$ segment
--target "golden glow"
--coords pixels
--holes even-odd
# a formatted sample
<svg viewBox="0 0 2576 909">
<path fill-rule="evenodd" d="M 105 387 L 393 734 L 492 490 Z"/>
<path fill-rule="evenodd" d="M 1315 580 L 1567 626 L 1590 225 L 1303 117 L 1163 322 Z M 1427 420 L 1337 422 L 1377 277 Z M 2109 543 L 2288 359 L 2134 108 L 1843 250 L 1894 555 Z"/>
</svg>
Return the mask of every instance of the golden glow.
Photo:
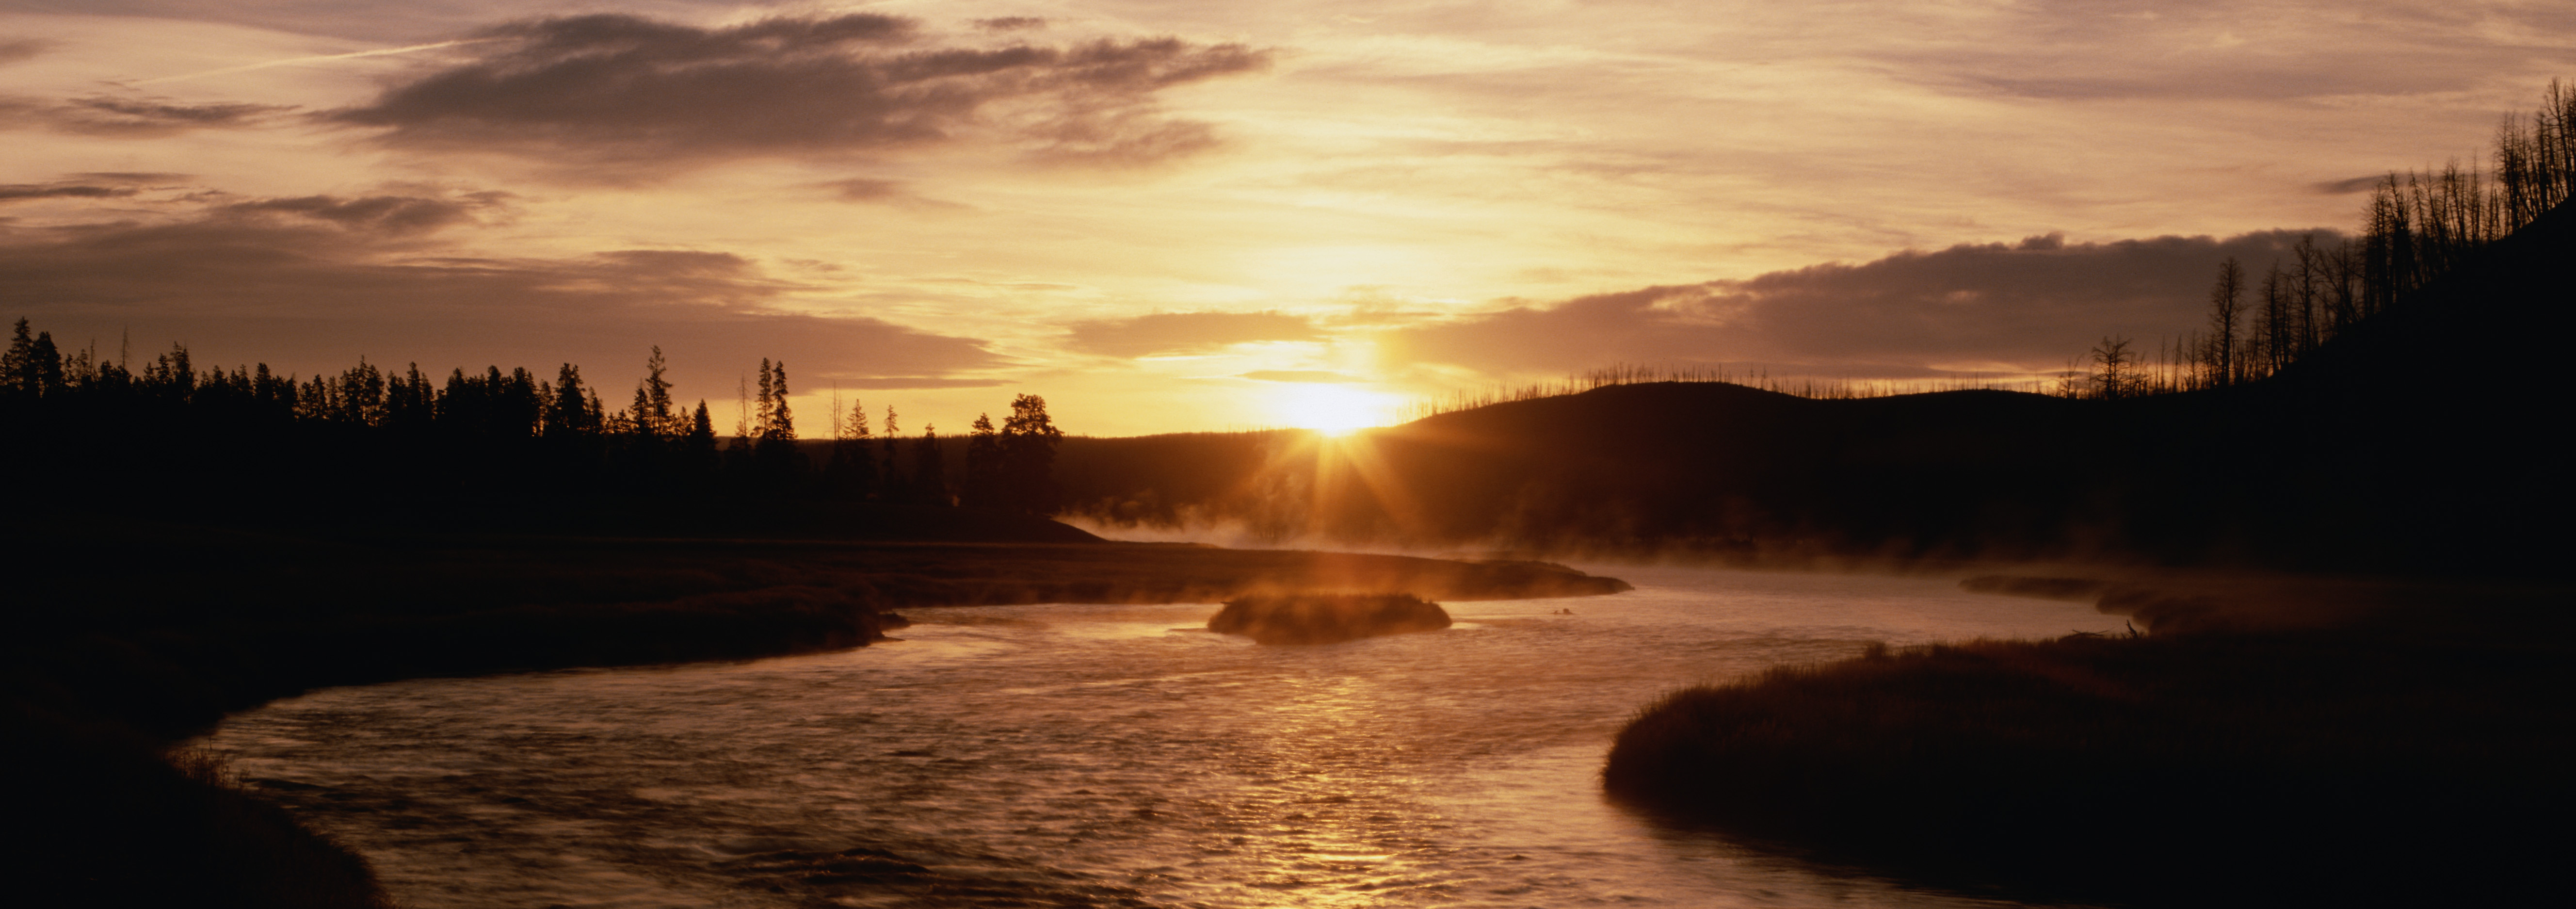
<svg viewBox="0 0 2576 909">
<path fill-rule="evenodd" d="M 1329 436 L 1342 436 L 1358 430 L 1387 423 L 1400 402 L 1395 396 L 1337 384 L 1283 384 L 1271 393 L 1269 408 L 1279 425 L 1316 430 Z"/>
</svg>

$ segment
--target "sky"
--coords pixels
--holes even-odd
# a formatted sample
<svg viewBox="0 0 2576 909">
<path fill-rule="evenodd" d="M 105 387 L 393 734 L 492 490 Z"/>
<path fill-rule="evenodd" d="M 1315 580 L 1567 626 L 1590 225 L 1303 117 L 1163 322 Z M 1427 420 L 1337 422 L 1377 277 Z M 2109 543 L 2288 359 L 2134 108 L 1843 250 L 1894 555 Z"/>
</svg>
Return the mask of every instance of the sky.
<svg viewBox="0 0 2576 909">
<path fill-rule="evenodd" d="M 829 435 L 834 401 L 950 433 L 1034 393 L 1068 433 L 1111 436 L 1392 419 L 1405 403 L 1627 364 L 1920 387 L 2029 380 L 2064 367 L 2105 334 L 2162 340 L 2198 328 L 2217 261 L 2232 254 L 2259 272 L 2301 236 L 2352 229 L 2374 174 L 2479 158 L 2503 116 L 2533 107 L 2551 78 L 2576 76 L 2576 3 L 2533 2 L 1889 2 L 1165 2 L 1098 0 L 742 4 L 732 2 L 0 0 L 0 319 L 26 318 L 66 346 L 145 358 L 183 342 L 200 365 L 261 363 L 306 376 L 368 362 L 427 371 L 572 364 L 621 405 L 659 345 L 683 400 L 705 399 L 723 428 L 763 357 L 785 362 L 803 435 Z"/>
</svg>

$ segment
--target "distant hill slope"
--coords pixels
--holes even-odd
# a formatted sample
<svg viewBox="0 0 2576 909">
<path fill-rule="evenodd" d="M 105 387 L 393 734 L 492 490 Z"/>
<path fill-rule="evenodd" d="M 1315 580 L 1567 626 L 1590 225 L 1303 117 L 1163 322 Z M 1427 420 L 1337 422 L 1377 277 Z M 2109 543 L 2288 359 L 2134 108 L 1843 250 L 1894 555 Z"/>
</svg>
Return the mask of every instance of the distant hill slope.
<svg viewBox="0 0 2576 909">
<path fill-rule="evenodd" d="M 2553 392 L 2575 298 L 2567 274 L 2576 253 L 2576 211 L 2563 207 L 2483 252 L 2481 260 L 2341 336 L 2278 377 L 2235 388 L 2105 402 L 1995 391 L 1964 391 L 1853 400 L 1812 400 L 1724 383 L 1642 383 L 1448 413 L 1325 446 L 1303 432 L 1068 441 L 1067 499 L 1108 522 L 1232 521 L 1280 537 L 1425 545 L 1487 544 L 1561 551 L 1682 549 L 1753 557 L 1835 555 L 1902 557 L 2076 557 L 2387 571 L 2536 571 L 2566 541 L 2567 459 L 2553 439 L 2568 410 Z"/>
</svg>

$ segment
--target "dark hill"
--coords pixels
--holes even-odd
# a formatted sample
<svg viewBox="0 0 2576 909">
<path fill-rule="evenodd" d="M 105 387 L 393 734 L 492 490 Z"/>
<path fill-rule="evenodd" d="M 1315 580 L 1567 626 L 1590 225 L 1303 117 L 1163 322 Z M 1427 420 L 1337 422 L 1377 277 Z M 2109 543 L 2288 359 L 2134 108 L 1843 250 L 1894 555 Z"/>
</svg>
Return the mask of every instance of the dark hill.
<svg viewBox="0 0 2576 909">
<path fill-rule="evenodd" d="M 1558 551 L 1694 552 L 1745 557 L 2096 558 L 2337 570 L 2461 572 L 2539 572 L 2568 536 L 2558 527 L 2571 502 L 2555 433 L 2566 409 L 2552 393 L 2575 299 L 2565 276 L 2576 249 L 2576 211 L 2561 206 L 2444 279 L 2336 338 L 2284 373 L 2247 386 L 2118 400 L 2074 400 L 1998 390 L 1819 401 L 1724 383 L 1641 383 L 1449 413 L 1327 444 L 1301 432 L 1077 440 L 1066 445 L 1068 502 L 1107 522 L 1235 521 L 1258 533 L 1345 543 L 1478 544 Z"/>
</svg>

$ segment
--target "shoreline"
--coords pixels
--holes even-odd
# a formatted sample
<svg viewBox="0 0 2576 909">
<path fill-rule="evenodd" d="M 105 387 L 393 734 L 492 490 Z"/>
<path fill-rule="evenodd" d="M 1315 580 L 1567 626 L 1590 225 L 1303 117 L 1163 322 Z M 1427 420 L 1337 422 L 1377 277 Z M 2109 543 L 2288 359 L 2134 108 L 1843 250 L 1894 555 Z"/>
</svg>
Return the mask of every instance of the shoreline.
<svg viewBox="0 0 2576 909">
<path fill-rule="evenodd" d="M 1098 542 L 971 542 L 416 535 L 354 540 L 179 525 L 145 525 L 116 532 L 61 536 L 21 532 L 1 542 L 24 589 L 10 608 L 23 633 L 6 645 L 5 770 L 43 792 L 16 821 L 22 831 L 45 831 L 5 860 L 13 876 L 56 904 L 389 907 L 362 860 L 225 778 L 222 768 L 176 749 L 232 712 L 316 688 L 413 678 L 766 658 L 867 646 L 902 621 L 894 608 L 1072 602 L 1208 602 L 1285 590 L 1404 592 L 1458 600 L 1598 595 L 1628 589 L 1623 582 L 1545 563 L 1455 561 L 1399 556 Z"/>
<path fill-rule="evenodd" d="M 1643 708 L 1618 736 L 1603 767 L 1605 793 L 1648 816 L 1820 859 L 1879 870 L 1946 889 L 2141 906 L 2443 903 L 2527 900 L 2551 891 L 2544 873 L 2565 838 L 2540 833 L 2576 801 L 2562 768 L 2576 757 L 2576 720 L 2560 697 L 2576 680 L 2576 644 L 2548 631 L 2506 637 L 2474 617 L 2379 613 L 2350 626 L 2165 632 L 2136 639 L 2074 635 L 2051 641 L 1985 641 L 1884 649 L 1845 661 L 1778 668 L 1741 683 L 1683 689 Z"/>
</svg>

